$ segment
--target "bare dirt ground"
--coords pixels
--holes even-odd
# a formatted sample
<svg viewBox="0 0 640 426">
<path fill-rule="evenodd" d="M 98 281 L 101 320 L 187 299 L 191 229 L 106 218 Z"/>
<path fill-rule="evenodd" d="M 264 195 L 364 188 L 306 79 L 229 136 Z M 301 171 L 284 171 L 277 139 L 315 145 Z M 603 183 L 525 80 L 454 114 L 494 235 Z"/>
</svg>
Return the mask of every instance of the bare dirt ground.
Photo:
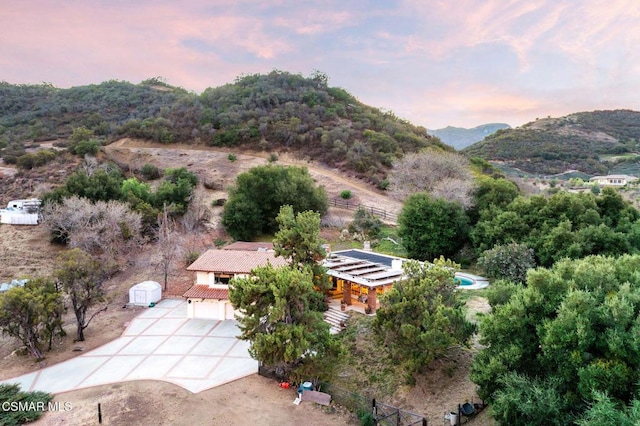
<svg viewBox="0 0 640 426">
<path fill-rule="evenodd" d="M 194 395 L 174 384 L 147 381 L 129 382 L 91 388 L 57 395 L 54 401 L 70 404 L 70 412 L 50 412 L 33 425 L 78 425 L 98 424 L 98 402 L 101 405 L 103 425 L 165 425 L 169 426 L 218 425 L 240 426 L 249 425 L 304 425 L 315 426 L 356 424 L 354 416 L 344 409 L 320 406 L 310 402 L 303 402 L 297 406 L 292 403 L 296 396 L 295 390 L 281 388 L 273 381 L 256 374 Z"/>
<path fill-rule="evenodd" d="M 186 166 L 200 177 L 201 181 L 215 182 L 221 190 L 209 192 L 209 199 L 226 198 L 225 190 L 233 183 L 237 174 L 244 172 L 255 166 L 268 164 L 268 153 L 233 149 L 186 145 L 166 145 L 125 138 L 104 147 L 106 154 L 121 164 L 126 164 L 133 169 L 140 170 L 145 163 L 153 164 L 162 169 L 173 167 Z M 330 198 L 337 198 L 343 190 L 351 190 L 353 202 L 397 213 L 401 210 L 402 204 L 386 196 L 366 183 L 353 178 L 336 169 L 331 169 L 313 162 L 301 160 L 287 153 L 278 154 L 277 164 L 304 166 L 319 185 L 324 186 Z M 229 154 L 235 155 L 236 159 L 232 162 L 228 158 Z"/>
<path fill-rule="evenodd" d="M 162 382 L 129 382 L 70 392 L 56 396 L 56 401 L 72 403 L 72 412 L 49 412 L 37 424 L 45 425 L 80 425 L 97 423 L 97 403 L 102 404 L 104 424 L 130 424 L 187 425 L 212 424 L 230 425 L 263 424 L 299 425 L 358 424 L 354 416 L 338 408 L 326 409 L 307 402 L 296 407 L 292 403 L 295 393 L 281 389 L 273 381 L 254 375 L 199 394 L 192 394 L 177 386 Z M 97 316 L 85 331 L 86 342 L 73 342 L 75 331 L 72 313 L 67 313 L 65 329 L 68 335 L 54 343 L 53 350 L 45 353 L 45 360 L 39 363 L 18 352 L 19 344 L 5 336 L 0 336 L 0 380 L 14 377 L 80 355 L 74 348 L 87 351 L 100 346 L 120 336 L 127 324 L 141 309 L 122 308 L 128 300 L 128 289 L 135 283 L 150 279 L 163 283 L 161 271 L 157 266 L 158 252 L 152 245 L 146 245 L 130 258 L 129 265 L 105 284 L 112 298 L 107 311 Z M 199 188 L 208 206 L 213 199 L 226 198 L 225 189 L 233 182 L 237 174 L 254 166 L 267 163 L 266 154 L 208 148 L 198 149 L 188 145 L 171 147 L 124 139 L 105 148 L 107 155 L 121 164 L 138 170 L 147 162 L 162 168 L 186 166 L 201 177 L 217 184 L 214 190 Z M 474 385 L 468 378 L 468 370 L 473 351 L 464 351 L 455 356 L 454 362 L 438 364 L 412 388 L 400 389 L 391 401 L 383 401 L 417 413 L 428 415 L 429 424 L 441 424 L 444 413 L 467 401 L 477 402 Z M 52 272 L 60 247 L 50 244 L 46 230 L 42 227 L 18 227 L 0 224 L 0 283 L 24 276 L 44 276 Z M 354 201 L 399 213 L 401 205 L 363 182 L 351 179 L 340 172 L 281 154 L 277 163 L 304 165 L 319 184 L 324 186 L 330 197 L 338 197 L 341 191 L 347 189 L 352 192 Z M 213 217 L 207 231 L 197 236 L 186 236 L 182 244 L 188 250 L 201 252 L 213 246 L 214 240 L 226 236 L 216 227 L 222 208 L 213 208 Z M 184 263 L 179 259 L 170 274 L 168 295 L 179 297 L 191 284 L 193 278 L 186 272 Z M 482 426 L 494 424 L 486 410 L 469 423 Z M 331 209 L 330 214 L 345 222 L 354 213 Z M 486 310 L 486 302 L 478 300 L 472 309 Z M 228 154 L 234 152 L 237 161 L 229 161 Z"/>
</svg>

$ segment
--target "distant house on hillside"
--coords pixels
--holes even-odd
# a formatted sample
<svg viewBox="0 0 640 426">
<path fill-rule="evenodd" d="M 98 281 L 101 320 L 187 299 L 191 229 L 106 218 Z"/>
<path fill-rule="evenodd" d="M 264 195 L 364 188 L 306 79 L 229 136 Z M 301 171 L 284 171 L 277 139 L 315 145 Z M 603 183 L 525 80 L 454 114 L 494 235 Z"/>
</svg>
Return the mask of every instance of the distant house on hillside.
<svg viewBox="0 0 640 426">
<path fill-rule="evenodd" d="M 187 317 L 194 318 L 223 320 L 228 319 L 234 319 L 234 309 L 229 300 L 229 282 L 232 278 L 249 276 L 256 267 L 270 265 L 277 267 L 285 266 L 289 263 L 282 257 L 276 257 L 273 251 L 259 250 L 258 246 L 252 250 L 247 249 L 237 250 L 221 250 L 213 249 L 209 250 L 202 255 L 191 265 L 186 270 L 196 272 L 195 283 L 183 296 L 187 299 Z"/>
<path fill-rule="evenodd" d="M 626 175 L 609 175 L 605 176 L 595 176 L 590 179 L 590 181 L 604 186 L 623 186 L 638 180 L 638 178 L 634 176 Z"/>
</svg>

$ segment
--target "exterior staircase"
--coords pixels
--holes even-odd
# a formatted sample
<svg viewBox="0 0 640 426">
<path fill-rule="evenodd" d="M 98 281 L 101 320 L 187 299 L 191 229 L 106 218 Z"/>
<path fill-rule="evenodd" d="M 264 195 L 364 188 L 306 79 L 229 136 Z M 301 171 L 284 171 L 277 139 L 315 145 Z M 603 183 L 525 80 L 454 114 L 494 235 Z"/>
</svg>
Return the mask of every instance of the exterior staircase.
<svg viewBox="0 0 640 426">
<path fill-rule="evenodd" d="M 330 326 L 330 330 L 331 334 L 336 334 L 340 332 L 344 327 L 343 325 L 349 317 L 348 313 L 343 312 L 335 307 L 329 306 L 328 310 L 323 313 L 324 319 Z"/>
</svg>

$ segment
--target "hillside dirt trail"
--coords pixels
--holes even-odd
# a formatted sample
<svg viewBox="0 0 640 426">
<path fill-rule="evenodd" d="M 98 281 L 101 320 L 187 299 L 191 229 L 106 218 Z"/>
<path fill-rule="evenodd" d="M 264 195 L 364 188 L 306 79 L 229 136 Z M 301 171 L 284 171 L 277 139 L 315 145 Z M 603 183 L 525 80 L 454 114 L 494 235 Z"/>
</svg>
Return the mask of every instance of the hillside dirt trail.
<svg viewBox="0 0 640 426">
<path fill-rule="evenodd" d="M 219 182 L 221 188 L 225 189 L 233 183 L 237 174 L 246 171 L 255 166 L 267 164 L 270 153 L 236 149 L 189 145 L 185 144 L 166 144 L 154 143 L 128 138 L 124 138 L 104 147 L 107 155 L 139 170 L 147 161 L 161 168 L 185 166 L 200 176 L 211 181 Z M 289 153 L 278 153 L 277 164 L 300 166 L 304 166 L 319 185 L 324 186 L 330 198 L 338 198 L 343 190 L 350 190 L 352 194 L 352 201 L 367 206 L 372 206 L 396 214 L 400 212 L 403 203 L 391 198 L 381 190 L 377 190 L 370 185 L 337 169 L 332 169 L 313 162 L 300 159 Z M 229 154 L 235 155 L 235 161 L 228 160 Z"/>
</svg>

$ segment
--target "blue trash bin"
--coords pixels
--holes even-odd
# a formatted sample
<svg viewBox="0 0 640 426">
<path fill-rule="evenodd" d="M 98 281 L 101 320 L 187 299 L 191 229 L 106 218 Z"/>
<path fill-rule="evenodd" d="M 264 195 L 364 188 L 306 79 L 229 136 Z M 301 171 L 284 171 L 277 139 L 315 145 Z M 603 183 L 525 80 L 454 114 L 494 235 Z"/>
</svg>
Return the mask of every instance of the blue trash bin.
<svg viewBox="0 0 640 426">
<path fill-rule="evenodd" d="M 305 390 L 313 390 L 313 383 L 308 381 L 300 384 L 298 389 L 298 393 L 302 393 Z"/>
</svg>

